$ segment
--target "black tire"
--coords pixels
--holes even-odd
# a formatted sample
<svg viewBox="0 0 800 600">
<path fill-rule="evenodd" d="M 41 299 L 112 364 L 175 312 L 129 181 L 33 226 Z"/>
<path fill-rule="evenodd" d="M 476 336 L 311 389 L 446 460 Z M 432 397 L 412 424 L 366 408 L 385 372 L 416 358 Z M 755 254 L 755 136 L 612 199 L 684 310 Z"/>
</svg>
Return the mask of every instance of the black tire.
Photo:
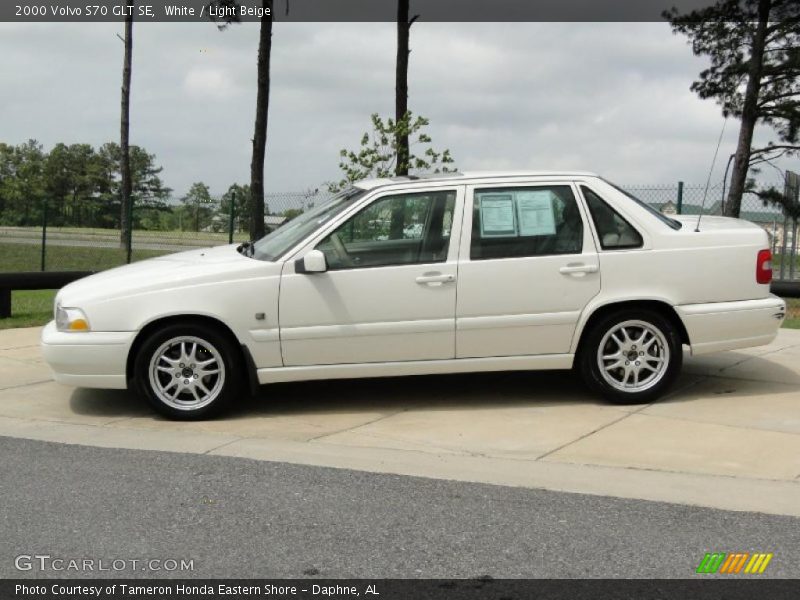
<svg viewBox="0 0 800 600">
<path fill-rule="evenodd" d="M 586 332 L 576 363 L 579 373 L 587 385 L 595 392 L 614 404 L 622 405 L 650 403 L 662 396 L 674 382 L 682 367 L 682 345 L 679 333 L 671 321 L 659 312 L 646 309 L 633 309 L 614 312 L 600 319 Z M 633 342 L 648 328 L 654 340 L 644 349 Z M 612 357 L 601 361 L 598 352 L 602 343 L 604 355 Z M 625 343 L 619 344 L 611 337 L 612 332 Z M 620 330 L 621 326 L 630 337 L 626 340 Z M 667 364 L 663 368 L 658 361 L 659 357 Z M 634 377 L 642 383 L 634 387 Z M 602 361 L 606 368 L 601 368 Z"/>
<path fill-rule="evenodd" d="M 170 324 L 149 336 L 140 347 L 134 362 L 134 385 L 136 390 L 156 411 L 169 418 L 177 420 L 201 420 L 216 416 L 229 407 L 240 395 L 244 378 L 244 370 L 241 359 L 241 353 L 230 336 L 213 327 L 200 323 L 187 322 Z M 192 352 L 192 343 L 197 344 Z M 174 392 L 175 398 L 168 400 Z"/>
</svg>

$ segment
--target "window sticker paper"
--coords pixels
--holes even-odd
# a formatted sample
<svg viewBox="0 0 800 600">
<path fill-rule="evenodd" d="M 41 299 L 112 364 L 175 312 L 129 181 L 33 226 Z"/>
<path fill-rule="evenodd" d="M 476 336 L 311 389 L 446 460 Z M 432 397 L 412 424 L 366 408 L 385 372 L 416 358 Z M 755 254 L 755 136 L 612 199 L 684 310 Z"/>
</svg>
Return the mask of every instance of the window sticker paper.
<svg viewBox="0 0 800 600">
<path fill-rule="evenodd" d="M 517 233 L 516 220 L 513 197 L 509 194 L 487 194 L 480 198 L 481 237 L 516 237 Z"/>
<path fill-rule="evenodd" d="M 531 236 L 554 235 L 556 232 L 554 208 L 551 191 L 528 191 L 517 193 L 516 205 L 518 215 L 519 231 L 520 236 Z"/>
</svg>

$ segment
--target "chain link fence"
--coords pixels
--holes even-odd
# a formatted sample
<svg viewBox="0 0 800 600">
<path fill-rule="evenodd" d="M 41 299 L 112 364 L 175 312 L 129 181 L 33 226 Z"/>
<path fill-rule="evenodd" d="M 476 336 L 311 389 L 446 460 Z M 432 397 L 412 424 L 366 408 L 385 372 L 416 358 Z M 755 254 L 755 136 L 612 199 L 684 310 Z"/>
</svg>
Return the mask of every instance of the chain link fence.
<svg viewBox="0 0 800 600">
<path fill-rule="evenodd" d="M 128 240 L 123 237 L 119 229 L 61 226 L 46 207 L 40 207 L 38 213 L 41 217 L 41 224 L 27 227 L 11 226 L 0 226 L 0 272 L 43 271 L 98 271 L 128 263 Z M 133 226 L 129 259 L 133 262 L 161 255 L 194 249 L 246 241 L 249 237 L 248 230 L 249 217 L 244 199 L 232 201 L 217 197 L 198 204 L 169 203 L 166 207 L 152 208 L 134 208 L 132 218 Z M 273 230 L 289 219 L 328 200 L 331 196 L 326 191 L 309 192 L 271 193 L 265 195 L 265 226 L 267 231 Z"/>
<path fill-rule="evenodd" d="M 127 240 L 123 240 L 118 229 L 58 226 L 45 207 L 38 207 L 41 225 L 25 227 L 0 226 L 0 272 L 43 271 L 97 271 L 125 264 L 128 260 Z M 248 218 L 243 202 L 214 198 L 209 202 L 190 204 L 171 203 L 164 208 L 134 208 L 130 260 L 135 261 L 185 250 L 245 241 L 248 237 Z M 798 222 L 785 215 L 781 207 L 768 204 L 748 193 L 743 200 L 740 217 L 761 226 L 769 235 L 774 258 L 773 263 L 776 279 L 800 279 L 800 259 L 797 246 Z M 660 185 L 623 185 L 624 189 L 666 215 L 723 215 L 725 191 L 721 183 L 709 186 L 677 183 Z M 265 196 L 266 209 L 265 224 L 267 230 L 273 230 L 289 219 L 313 207 L 328 201 L 331 195 L 323 191 L 288 193 L 270 193 Z M 783 189 L 783 182 L 774 182 L 775 189 Z"/>
<path fill-rule="evenodd" d="M 767 232 L 773 257 L 774 278 L 781 280 L 791 280 L 800 279 L 800 259 L 797 242 L 798 228 L 798 221 L 785 212 L 781 206 L 763 200 L 754 194 L 750 193 L 743 196 L 739 218 L 755 223 Z M 722 183 L 710 185 L 707 190 L 705 185 L 687 185 L 682 182 L 672 185 L 635 185 L 621 186 L 627 191 L 652 207 L 667 215 L 701 215 L 718 216 L 724 214 L 724 204 L 727 190 Z M 776 181 L 763 183 L 759 189 L 772 188 L 783 191 L 785 182 Z"/>
</svg>

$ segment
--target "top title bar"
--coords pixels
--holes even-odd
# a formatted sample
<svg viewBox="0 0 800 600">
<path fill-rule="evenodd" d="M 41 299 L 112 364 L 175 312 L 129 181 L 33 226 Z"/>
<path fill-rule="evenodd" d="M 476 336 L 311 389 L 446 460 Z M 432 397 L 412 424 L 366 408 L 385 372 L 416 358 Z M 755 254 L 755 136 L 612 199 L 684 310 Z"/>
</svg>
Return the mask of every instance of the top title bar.
<svg viewBox="0 0 800 600">
<path fill-rule="evenodd" d="M 252 22 L 271 17 L 274 21 L 297 22 L 391 22 L 397 19 L 397 0 L 171 0 L 166 1 L 144 0 L 1 0 L 0 7 L 0 22 L 107 22 L 122 21 L 129 16 L 140 22 L 200 22 L 214 20 L 221 22 Z M 438 22 L 650 22 L 663 21 L 663 11 L 676 7 L 683 13 L 713 5 L 714 0 L 410 0 L 410 17 L 418 16 L 419 21 Z"/>
</svg>

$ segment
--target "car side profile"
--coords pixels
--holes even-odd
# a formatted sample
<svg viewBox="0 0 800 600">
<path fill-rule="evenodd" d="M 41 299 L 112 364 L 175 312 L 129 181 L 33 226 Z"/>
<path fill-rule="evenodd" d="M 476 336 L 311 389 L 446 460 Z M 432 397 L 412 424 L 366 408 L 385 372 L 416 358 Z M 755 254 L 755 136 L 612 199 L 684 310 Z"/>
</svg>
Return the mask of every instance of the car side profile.
<svg viewBox="0 0 800 600">
<path fill-rule="evenodd" d="M 596 175 L 589 173 L 451 173 L 441 177 L 364 180 L 255 242 L 173 254 L 102 272 L 65 286 L 55 298 L 55 318 L 42 333 L 42 351 L 58 382 L 83 387 L 134 389 L 160 413 L 179 419 L 208 418 L 257 385 L 289 381 L 509 370 L 576 369 L 592 390 L 614 403 L 650 403 L 667 390 L 681 369 L 684 346 L 694 355 L 766 344 L 774 340 L 785 313 L 785 302 L 769 293 L 772 270 L 767 233 L 749 222 L 716 216 L 668 218 Z"/>
</svg>

